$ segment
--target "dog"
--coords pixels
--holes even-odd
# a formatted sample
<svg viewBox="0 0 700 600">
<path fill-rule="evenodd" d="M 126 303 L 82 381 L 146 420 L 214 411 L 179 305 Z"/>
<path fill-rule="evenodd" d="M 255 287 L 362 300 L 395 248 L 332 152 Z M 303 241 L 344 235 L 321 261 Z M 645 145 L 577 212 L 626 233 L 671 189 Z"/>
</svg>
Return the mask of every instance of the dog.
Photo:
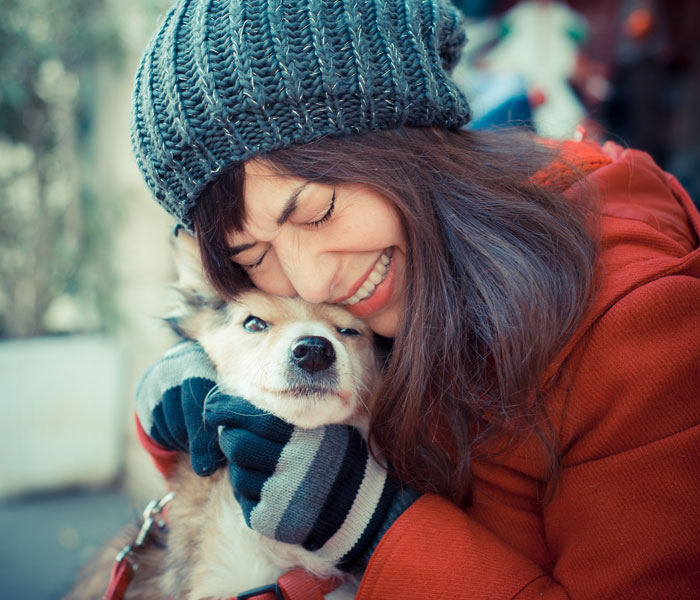
<svg viewBox="0 0 700 600">
<path fill-rule="evenodd" d="M 296 298 L 273 297 L 251 287 L 227 303 L 216 294 L 204 275 L 195 239 L 181 231 L 173 239 L 178 276 L 176 305 L 166 320 L 179 336 L 198 341 L 218 370 L 218 388 L 224 393 L 245 398 L 264 413 L 271 413 L 301 429 L 342 422 L 356 427 L 367 436 L 371 393 L 380 373 L 380 362 L 369 327 L 344 309 L 333 305 L 313 305 Z M 138 567 L 124 597 L 142 600 L 228 598 L 249 589 L 269 584 L 289 570 L 298 566 L 319 577 L 345 577 L 334 564 L 303 548 L 269 539 L 247 527 L 225 467 L 206 479 L 193 474 L 188 455 L 183 454 L 168 485 L 175 492 L 167 513 L 167 532 L 158 528 L 138 555 Z M 119 548 L 136 534 L 134 528 L 125 532 L 88 567 L 66 600 L 103 598 L 111 563 Z M 350 582 L 335 592 L 333 598 L 352 597 L 357 582 Z"/>
</svg>

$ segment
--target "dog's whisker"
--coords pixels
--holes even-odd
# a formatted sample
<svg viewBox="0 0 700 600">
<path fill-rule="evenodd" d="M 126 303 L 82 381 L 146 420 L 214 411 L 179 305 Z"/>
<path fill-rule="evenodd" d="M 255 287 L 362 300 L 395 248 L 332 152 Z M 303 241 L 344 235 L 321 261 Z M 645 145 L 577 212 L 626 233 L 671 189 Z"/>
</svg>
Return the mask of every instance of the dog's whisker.
<svg viewBox="0 0 700 600">
<path fill-rule="evenodd" d="M 222 383 L 216 383 L 209 391 L 204 399 L 202 415 L 204 422 L 204 417 L 206 410 L 207 403 L 209 402 L 214 395 L 221 393 L 221 394 L 230 396 L 233 394 L 228 394 L 222 387 Z M 246 413 L 231 411 L 231 413 L 238 416 L 255 417 L 262 417 L 272 415 L 272 412 L 256 406 L 261 412 L 256 414 L 252 413 Z"/>
<path fill-rule="evenodd" d="M 231 411 L 231 414 L 237 415 L 238 416 L 255 418 L 258 417 L 275 416 L 272 412 L 266 411 L 262 411 L 261 413 L 257 414 L 248 413 Z"/>
<path fill-rule="evenodd" d="M 204 399 L 202 407 L 202 422 L 204 425 L 206 408 L 208 402 L 213 396 L 221 391 L 221 387 L 219 383 L 216 383 L 208 392 Z"/>
</svg>

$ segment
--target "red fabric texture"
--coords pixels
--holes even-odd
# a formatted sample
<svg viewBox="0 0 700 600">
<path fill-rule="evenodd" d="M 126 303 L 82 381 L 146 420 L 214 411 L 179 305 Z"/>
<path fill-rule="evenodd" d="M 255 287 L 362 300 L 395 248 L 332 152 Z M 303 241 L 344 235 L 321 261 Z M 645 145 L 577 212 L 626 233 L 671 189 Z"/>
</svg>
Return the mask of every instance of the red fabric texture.
<svg viewBox="0 0 700 600">
<path fill-rule="evenodd" d="M 567 375 L 547 391 L 547 408 L 564 452 L 559 482 L 548 504 L 540 500 L 548 479 L 540 446 L 532 439 L 497 459 L 474 463 L 474 503 L 464 511 L 438 496 L 425 495 L 400 517 L 381 541 L 366 570 L 357 598 L 361 600 L 377 599 L 592 598 L 598 599 L 698 598 L 700 593 L 700 296 L 700 215 L 675 179 L 661 171 L 646 154 L 607 143 L 603 148 L 588 142 L 566 144 L 565 160 L 579 153 L 576 168 L 588 176 L 566 192 L 575 196 L 589 182 L 597 192 L 602 214 L 602 264 L 600 289 L 580 327 L 546 375 L 562 371 Z M 543 174 L 542 182 L 562 181 L 568 174 Z"/>
<path fill-rule="evenodd" d="M 161 446 L 146 434 L 136 414 L 135 415 L 135 422 L 137 437 L 145 449 L 150 455 L 156 467 L 167 480 L 171 477 L 176 467 L 178 459 L 178 451 L 169 450 Z"/>
<path fill-rule="evenodd" d="M 286 600 L 323 600 L 326 595 L 338 587 L 343 583 L 342 579 L 334 578 L 320 579 L 299 568 L 291 570 L 279 577 L 278 581 L 278 585 L 285 599 Z"/>
</svg>

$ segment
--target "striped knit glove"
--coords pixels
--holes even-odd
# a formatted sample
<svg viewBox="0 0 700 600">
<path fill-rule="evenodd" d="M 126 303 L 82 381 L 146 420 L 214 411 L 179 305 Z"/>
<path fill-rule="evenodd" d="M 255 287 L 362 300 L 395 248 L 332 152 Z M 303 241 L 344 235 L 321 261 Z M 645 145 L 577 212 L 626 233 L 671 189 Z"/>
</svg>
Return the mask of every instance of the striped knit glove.
<svg viewBox="0 0 700 600">
<path fill-rule="evenodd" d="M 229 468 L 235 496 L 241 505 L 247 524 L 266 537 L 292 544 L 299 544 L 348 570 L 363 570 L 374 548 L 391 524 L 419 495 L 412 490 L 402 490 L 370 456 L 366 442 L 355 428 L 345 425 L 330 425 L 311 430 L 298 428 L 260 410 L 240 398 L 220 396 L 207 401 L 206 420 L 209 425 L 221 426 L 220 445 L 230 464 Z"/>
<path fill-rule="evenodd" d="M 206 425 L 204 421 L 204 402 L 208 395 L 217 395 L 216 391 L 212 392 L 217 376 L 215 369 L 200 346 L 193 341 L 183 341 L 169 350 L 164 357 L 149 368 L 143 376 L 136 391 L 136 413 L 143 430 L 157 443 L 164 448 L 189 453 L 193 469 L 199 476 L 208 476 L 226 462 L 218 443 L 217 427 Z"/>
</svg>

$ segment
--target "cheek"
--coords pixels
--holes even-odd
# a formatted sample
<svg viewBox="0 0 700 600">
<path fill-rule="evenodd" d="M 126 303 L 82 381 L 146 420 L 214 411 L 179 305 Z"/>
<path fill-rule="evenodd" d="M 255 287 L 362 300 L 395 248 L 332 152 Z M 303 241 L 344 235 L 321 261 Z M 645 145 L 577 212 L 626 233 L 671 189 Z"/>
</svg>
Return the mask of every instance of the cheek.
<svg viewBox="0 0 700 600">
<path fill-rule="evenodd" d="M 296 296 L 296 292 L 292 285 L 280 269 L 274 269 L 270 268 L 263 271 L 252 270 L 249 274 L 249 276 L 255 286 L 262 291 L 275 296 Z"/>
</svg>

